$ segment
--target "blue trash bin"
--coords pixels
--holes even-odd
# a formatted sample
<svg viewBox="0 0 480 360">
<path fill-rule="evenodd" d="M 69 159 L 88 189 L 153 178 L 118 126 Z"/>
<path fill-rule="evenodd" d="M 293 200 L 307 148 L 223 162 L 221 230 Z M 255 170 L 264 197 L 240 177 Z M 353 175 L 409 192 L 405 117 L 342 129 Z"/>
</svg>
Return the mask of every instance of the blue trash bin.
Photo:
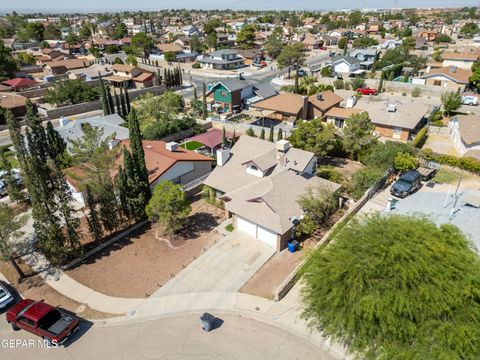
<svg viewBox="0 0 480 360">
<path fill-rule="evenodd" d="M 298 241 L 294 240 L 288 243 L 288 248 L 289 252 L 294 253 L 298 248 L 298 243 L 299 245 Z"/>
</svg>

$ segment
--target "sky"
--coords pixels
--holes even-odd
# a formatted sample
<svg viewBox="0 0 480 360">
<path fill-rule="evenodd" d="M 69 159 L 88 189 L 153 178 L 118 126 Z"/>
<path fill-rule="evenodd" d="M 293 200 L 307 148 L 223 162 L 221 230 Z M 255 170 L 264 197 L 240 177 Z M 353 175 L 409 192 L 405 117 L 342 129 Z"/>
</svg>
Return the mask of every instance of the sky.
<svg viewBox="0 0 480 360">
<path fill-rule="evenodd" d="M 13 11 L 22 12 L 71 12 L 75 11 L 82 12 L 107 11 L 140 10 L 155 10 L 177 8 L 210 9 L 222 9 L 226 8 L 237 9 L 263 9 L 292 10 L 315 9 L 319 10 L 365 8 L 387 8 L 400 7 L 405 8 L 463 6 L 480 6 L 480 0 L 359 0 L 273 0 L 148 0 L 82 0 L 78 1 L 68 0 L 0 0 L 0 12 L 4 13 Z"/>
</svg>

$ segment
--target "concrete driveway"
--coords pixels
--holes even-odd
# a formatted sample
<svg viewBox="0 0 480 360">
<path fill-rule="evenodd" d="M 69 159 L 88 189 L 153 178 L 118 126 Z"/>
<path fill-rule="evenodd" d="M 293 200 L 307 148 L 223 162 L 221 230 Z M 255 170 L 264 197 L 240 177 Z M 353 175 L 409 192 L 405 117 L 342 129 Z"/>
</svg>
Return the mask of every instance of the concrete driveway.
<svg viewBox="0 0 480 360">
<path fill-rule="evenodd" d="M 220 240 L 213 246 L 153 294 L 150 297 L 157 297 L 178 294 L 184 294 L 196 292 L 219 291 L 236 291 L 274 254 L 275 250 L 248 235 L 235 231 Z"/>
</svg>

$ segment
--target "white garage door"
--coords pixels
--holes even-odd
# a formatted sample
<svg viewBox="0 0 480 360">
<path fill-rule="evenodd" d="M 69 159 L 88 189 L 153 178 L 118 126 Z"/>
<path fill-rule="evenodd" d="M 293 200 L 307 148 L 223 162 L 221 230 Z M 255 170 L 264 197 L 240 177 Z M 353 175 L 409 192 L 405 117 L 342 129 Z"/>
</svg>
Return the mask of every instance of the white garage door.
<svg viewBox="0 0 480 360">
<path fill-rule="evenodd" d="M 256 224 L 238 216 L 237 217 L 237 226 L 238 230 L 239 230 L 255 238 L 256 238 L 257 227 Z"/>
<path fill-rule="evenodd" d="M 237 229 L 265 243 L 275 249 L 276 249 L 277 239 L 277 235 L 267 229 L 260 226 L 244 218 L 237 216 Z"/>
<path fill-rule="evenodd" d="M 257 230 L 257 235 L 258 239 L 275 249 L 276 249 L 277 241 L 277 234 L 274 233 L 269 230 L 262 227 L 258 225 Z"/>
</svg>

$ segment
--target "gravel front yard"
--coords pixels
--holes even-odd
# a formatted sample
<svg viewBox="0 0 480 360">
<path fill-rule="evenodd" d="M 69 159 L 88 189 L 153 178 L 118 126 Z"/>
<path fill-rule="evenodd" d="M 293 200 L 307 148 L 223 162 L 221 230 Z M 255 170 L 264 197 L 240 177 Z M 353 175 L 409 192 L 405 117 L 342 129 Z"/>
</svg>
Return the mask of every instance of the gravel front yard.
<svg viewBox="0 0 480 360">
<path fill-rule="evenodd" d="M 67 272 L 68 275 L 83 284 L 95 290 L 107 295 L 119 297 L 147 297 L 151 294 L 211 246 L 220 236 L 213 228 L 221 223 L 224 216 L 224 210 L 215 207 L 200 199 L 192 203 L 192 213 L 184 232 L 174 236 L 165 235 L 160 224 L 149 225 L 119 241 L 87 259 L 83 263 Z"/>
</svg>

